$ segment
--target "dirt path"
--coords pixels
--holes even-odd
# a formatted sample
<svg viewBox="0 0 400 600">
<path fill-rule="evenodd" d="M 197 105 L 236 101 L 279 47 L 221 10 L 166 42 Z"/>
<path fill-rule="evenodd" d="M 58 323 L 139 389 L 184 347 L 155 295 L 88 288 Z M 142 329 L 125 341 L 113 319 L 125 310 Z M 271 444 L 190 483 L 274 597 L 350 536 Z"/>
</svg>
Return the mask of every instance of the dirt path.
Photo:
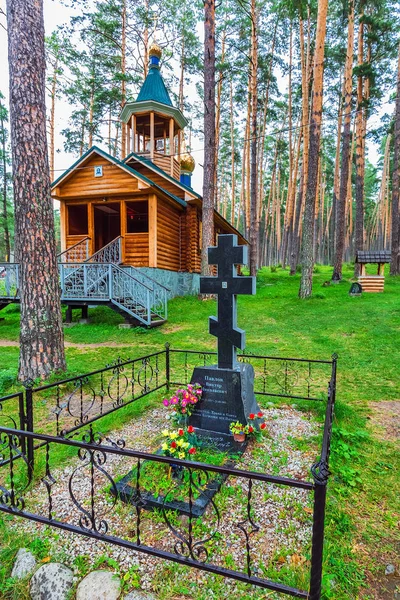
<svg viewBox="0 0 400 600">
<path fill-rule="evenodd" d="M 396 442 L 400 442 L 400 400 L 388 401 L 383 400 L 379 402 L 370 402 L 369 405 L 372 410 L 372 413 L 370 418 L 375 435 L 381 439 Z"/>
</svg>

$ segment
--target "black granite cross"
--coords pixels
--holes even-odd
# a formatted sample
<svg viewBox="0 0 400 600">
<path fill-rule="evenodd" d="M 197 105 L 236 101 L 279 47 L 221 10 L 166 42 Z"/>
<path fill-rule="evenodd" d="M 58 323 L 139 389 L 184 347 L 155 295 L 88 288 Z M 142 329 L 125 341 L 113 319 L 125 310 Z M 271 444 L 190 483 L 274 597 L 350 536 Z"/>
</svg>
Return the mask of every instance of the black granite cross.
<svg viewBox="0 0 400 600">
<path fill-rule="evenodd" d="M 208 264 L 218 266 L 218 277 L 200 277 L 200 293 L 209 294 L 216 294 L 218 298 L 218 319 L 210 316 L 209 325 L 209 332 L 218 338 L 218 368 L 232 368 L 236 365 L 236 348 L 245 349 L 245 332 L 236 327 L 237 321 L 236 294 L 256 294 L 256 282 L 255 277 L 243 277 L 236 274 L 235 265 L 247 264 L 247 246 L 237 246 L 237 236 L 232 234 L 218 236 L 218 246 L 208 248 Z"/>
</svg>

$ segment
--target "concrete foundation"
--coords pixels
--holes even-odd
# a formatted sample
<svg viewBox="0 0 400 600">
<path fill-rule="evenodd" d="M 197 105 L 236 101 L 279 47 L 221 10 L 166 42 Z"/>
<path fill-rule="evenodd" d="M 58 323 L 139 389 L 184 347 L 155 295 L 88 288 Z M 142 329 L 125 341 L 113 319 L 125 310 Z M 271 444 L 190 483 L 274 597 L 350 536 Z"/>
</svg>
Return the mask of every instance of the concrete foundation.
<svg viewBox="0 0 400 600">
<path fill-rule="evenodd" d="M 173 298 L 178 296 L 193 295 L 197 295 L 199 292 L 200 274 L 184 272 L 176 272 L 162 269 L 146 267 L 142 267 L 137 269 L 171 290 L 170 291 L 167 298 Z"/>
</svg>

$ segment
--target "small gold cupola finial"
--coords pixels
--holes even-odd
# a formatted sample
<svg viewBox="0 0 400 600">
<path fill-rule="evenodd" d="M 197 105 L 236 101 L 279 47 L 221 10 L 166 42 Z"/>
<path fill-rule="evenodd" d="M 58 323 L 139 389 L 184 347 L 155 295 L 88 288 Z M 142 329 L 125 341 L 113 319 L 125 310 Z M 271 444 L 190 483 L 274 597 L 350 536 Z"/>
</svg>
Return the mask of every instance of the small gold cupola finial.
<svg viewBox="0 0 400 600">
<path fill-rule="evenodd" d="M 159 68 L 159 64 L 162 54 L 162 50 L 161 48 L 156 41 L 153 41 L 153 42 L 150 47 L 148 52 L 150 64 L 150 68 L 153 67 Z"/>
<path fill-rule="evenodd" d="M 195 161 L 192 155 L 186 150 L 181 154 L 180 159 L 180 171 L 181 169 L 180 178 L 180 182 L 189 187 L 191 187 L 191 179 L 195 166 Z M 183 143 L 184 147 L 186 145 Z"/>
<path fill-rule="evenodd" d="M 181 171 L 192 173 L 195 167 L 195 161 L 192 155 L 188 152 L 183 152 L 185 153 L 181 154 L 180 161 Z"/>
</svg>

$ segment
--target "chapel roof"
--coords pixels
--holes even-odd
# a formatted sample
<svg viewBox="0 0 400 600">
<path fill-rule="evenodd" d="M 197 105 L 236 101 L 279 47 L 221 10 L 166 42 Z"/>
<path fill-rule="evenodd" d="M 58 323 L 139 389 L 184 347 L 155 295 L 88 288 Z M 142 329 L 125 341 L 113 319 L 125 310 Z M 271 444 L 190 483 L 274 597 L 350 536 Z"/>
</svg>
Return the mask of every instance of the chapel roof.
<svg viewBox="0 0 400 600">
<path fill-rule="evenodd" d="M 172 107 L 173 105 L 158 66 L 156 65 L 150 65 L 150 67 L 146 79 L 145 79 L 137 97 L 135 102 L 149 101 L 149 100 L 161 103 Z"/>
</svg>

